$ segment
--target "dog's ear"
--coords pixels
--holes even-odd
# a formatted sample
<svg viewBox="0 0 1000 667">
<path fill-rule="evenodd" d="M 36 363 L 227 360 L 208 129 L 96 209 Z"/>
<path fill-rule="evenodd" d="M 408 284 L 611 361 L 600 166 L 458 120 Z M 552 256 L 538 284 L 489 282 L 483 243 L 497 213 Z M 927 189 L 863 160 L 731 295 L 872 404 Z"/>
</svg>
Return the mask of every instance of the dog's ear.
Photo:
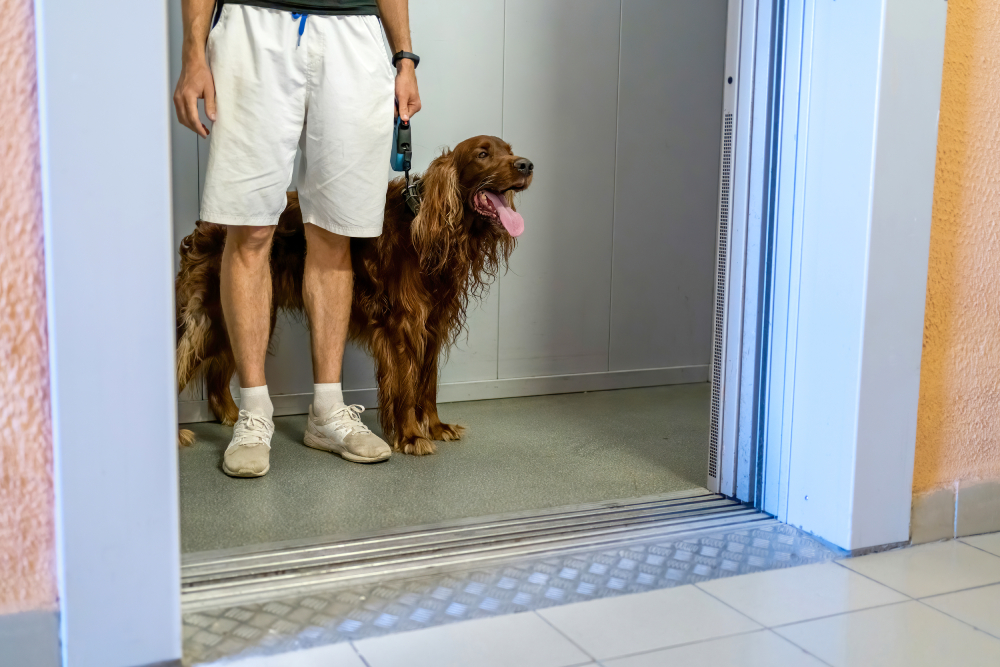
<svg viewBox="0 0 1000 667">
<path fill-rule="evenodd" d="M 459 182 L 459 176 L 452 151 L 447 151 L 433 161 L 421 179 L 421 203 L 418 215 L 414 219 L 411 229 L 411 238 L 420 260 L 421 268 L 431 273 L 443 267 L 448 259 L 450 235 L 460 227 L 464 211 Z"/>
</svg>

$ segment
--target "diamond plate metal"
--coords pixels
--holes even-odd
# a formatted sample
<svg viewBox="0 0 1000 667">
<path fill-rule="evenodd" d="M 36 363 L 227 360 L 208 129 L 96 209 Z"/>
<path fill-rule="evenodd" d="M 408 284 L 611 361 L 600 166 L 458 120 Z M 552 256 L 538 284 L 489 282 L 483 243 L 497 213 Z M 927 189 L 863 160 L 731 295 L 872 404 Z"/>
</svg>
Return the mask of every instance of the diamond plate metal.
<svg viewBox="0 0 1000 667">
<path fill-rule="evenodd" d="M 500 562 L 556 556 L 586 549 L 610 549 L 636 541 L 681 539 L 689 535 L 735 528 L 751 528 L 750 524 L 771 521 L 767 515 L 717 494 L 698 491 L 557 508 L 542 513 L 532 512 L 479 518 L 352 537 L 332 537 L 245 547 L 232 550 L 185 555 L 182 565 L 181 587 L 183 608 L 190 612 L 226 606 L 241 605 L 376 582 L 481 567 Z"/>
<path fill-rule="evenodd" d="M 193 664 L 270 654 L 467 620 L 501 615 L 629 593 L 636 593 L 766 570 L 827 561 L 843 556 L 798 530 L 773 520 L 753 524 L 752 528 L 704 533 L 672 541 L 663 539 L 640 541 L 609 549 L 582 551 L 554 558 L 528 559 L 499 565 L 375 583 L 308 595 L 185 614 L 183 620 L 184 663 Z"/>
</svg>

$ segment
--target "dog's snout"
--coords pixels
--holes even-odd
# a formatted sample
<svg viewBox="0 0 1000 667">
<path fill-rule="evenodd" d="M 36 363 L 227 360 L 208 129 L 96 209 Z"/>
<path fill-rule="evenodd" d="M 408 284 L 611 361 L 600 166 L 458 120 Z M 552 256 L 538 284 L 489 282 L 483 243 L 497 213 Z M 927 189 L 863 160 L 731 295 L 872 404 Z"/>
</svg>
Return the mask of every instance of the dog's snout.
<svg viewBox="0 0 1000 667">
<path fill-rule="evenodd" d="M 520 158 L 513 162 L 514 168 L 519 172 L 523 174 L 528 175 L 532 173 L 534 168 L 533 163 L 529 160 L 525 158 Z"/>
</svg>

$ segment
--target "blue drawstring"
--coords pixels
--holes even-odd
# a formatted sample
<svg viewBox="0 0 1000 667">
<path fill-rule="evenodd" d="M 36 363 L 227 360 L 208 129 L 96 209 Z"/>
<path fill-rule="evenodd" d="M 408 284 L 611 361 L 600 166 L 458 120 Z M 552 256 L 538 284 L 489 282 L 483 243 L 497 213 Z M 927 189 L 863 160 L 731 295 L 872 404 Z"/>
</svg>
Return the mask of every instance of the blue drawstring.
<svg viewBox="0 0 1000 667">
<path fill-rule="evenodd" d="M 302 36 L 304 32 L 306 21 L 308 17 L 308 14 L 302 13 L 292 13 L 293 20 L 300 20 L 298 32 L 298 36 L 297 47 L 300 45 Z"/>
</svg>

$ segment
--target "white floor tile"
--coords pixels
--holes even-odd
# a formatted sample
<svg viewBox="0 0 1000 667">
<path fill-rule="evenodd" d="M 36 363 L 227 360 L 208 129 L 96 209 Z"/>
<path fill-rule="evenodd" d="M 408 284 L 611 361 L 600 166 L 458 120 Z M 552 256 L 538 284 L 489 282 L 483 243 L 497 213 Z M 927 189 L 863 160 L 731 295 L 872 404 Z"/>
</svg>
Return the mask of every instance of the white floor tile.
<svg viewBox="0 0 1000 667">
<path fill-rule="evenodd" d="M 939 667 L 943 666 L 994 667 L 1000 664 L 1000 641 L 915 601 L 911 601 L 777 628 L 776 632 L 834 667 Z"/>
<path fill-rule="evenodd" d="M 988 552 L 995 555 L 1000 556 L 1000 532 L 994 533 L 961 538 L 961 541 Z"/>
<path fill-rule="evenodd" d="M 770 571 L 714 580 L 698 584 L 699 587 L 767 627 L 803 621 L 907 600 L 906 596 L 833 563 L 826 563 Z"/>
<path fill-rule="evenodd" d="M 622 596 L 550 608 L 538 612 L 590 654 L 600 660 L 761 629 L 759 625 L 693 586 L 682 586 L 675 588 Z"/>
<path fill-rule="evenodd" d="M 269 656 L 261 656 L 232 661 L 224 660 L 225 667 L 366 667 L 349 642 L 336 644 Z"/>
<path fill-rule="evenodd" d="M 981 630 L 1000 638 L 1000 584 L 923 599 L 923 602 Z"/>
<path fill-rule="evenodd" d="M 527 612 L 504 616 L 456 623 L 415 631 L 358 641 L 355 645 L 370 667 L 564 667 L 589 663 L 593 660 L 534 613 Z"/>
<path fill-rule="evenodd" d="M 708 665 L 714 667 L 824 667 L 824 663 L 774 633 L 767 630 L 707 641 L 603 662 L 606 667 L 704 667 Z"/>
<path fill-rule="evenodd" d="M 839 561 L 842 565 L 912 597 L 925 597 L 1000 582 L 1000 558 L 955 540 L 929 544 Z"/>
</svg>

